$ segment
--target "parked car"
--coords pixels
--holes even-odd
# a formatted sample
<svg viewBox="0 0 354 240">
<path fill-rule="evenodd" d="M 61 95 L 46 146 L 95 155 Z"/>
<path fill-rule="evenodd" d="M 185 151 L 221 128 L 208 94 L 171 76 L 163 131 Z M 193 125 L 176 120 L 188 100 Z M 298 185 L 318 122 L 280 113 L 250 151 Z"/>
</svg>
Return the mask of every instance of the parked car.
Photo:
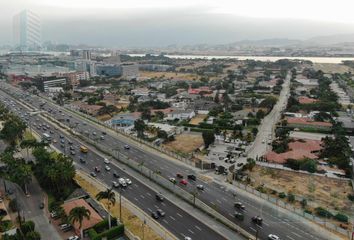
<svg viewBox="0 0 354 240">
<path fill-rule="evenodd" d="M 185 179 L 181 179 L 183 180 L 180 180 L 180 184 L 181 184 L 186 186 L 188 183 Z"/>
<path fill-rule="evenodd" d="M 44 205 L 45 206 L 43 202 L 42 201 L 39 205 L 40 210 L 41 209 L 44 209 Z"/>
<path fill-rule="evenodd" d="M 162 194 L 161 193 L 157 193 L 156 195 L 156 199 L 159 201 L 163 202 L 164 200 L 164 198 Z"/>
<path fill-rule="evenodd" d="M 106 171 L 110 171 L 112 169 L 107 165 L 106 164 L 105 169 Z"/>
<path fill-rule="evenodd" d="M 70 153 L 71 155 L 75 155 L 77 153 L 75 151 L 71 151 Z"/>
<path fill-rule="evenodd" d="M 111 162 L 106 158 L 104 158 L 104 162 L 105 164 L 109 164 Z"/>
<path fill-rule="evenodd" d="M 100 172 L 100 168 L 96 166 L 95 169 L 94 167 L 95 172 Z"/>
<path fill-rule="evenodd" d="M 235 202 L 234 205 L 234 207 L 240 209 L 244 210 L 245 208 L 245 206 L 240 202 Z"/>
<path fill-rule="evenodd" d="M 80 157 L 80 159 L 79 159 L 81 163 L 86 163 L 86 160 L 84 158 Z"/>
<path fill-rule="evenodd" d="M 97 176 L 95 172 L 91 172 L 90 174 L 92 177 L 96 177 Z"/>
<path fill-rule="evenodd" d="M 105 139 L 103 135 L 101 135 L 100 138 L 102 140 L 104 140 Z"/>
<path fill-rule="evenodd" d="M 116 178 L 119 178 L 120 177 L 118 173 L 117 172 L 113 172 L 113 176 Z"/>
<path fill-rule="evenodd" d="M 175 184 L 176 184 L 177 180 L 176 182 L 176 179 L 171 177 L 170 179 L 169 177 L 169 181 Z"/>
<path fill-rule="evenodd" d="M 124 149 L 129 150 L 130 148 L 130 146 L 128 145 L 124 145 Z"/>
<path fill-rule="evenodd" d="M 76 236 L 71 236 L 66 240 L 79 240 L 80 238 L 79 237 L 75 235 Z"/>
<path fill-rule="evenodd" d="M 195 181 L 196 181 L 196 176 L 192 174 L 188 175 L 187 174 L 187 178 L 192 180 Z"/>
<path fill-rule="evenodd" d="M 257 216 L 253 216 L 252 218 L 252 222 L 257 223 L 255 224 L 261 225 L 263 220 L 261 217 Z"/>
</svg>

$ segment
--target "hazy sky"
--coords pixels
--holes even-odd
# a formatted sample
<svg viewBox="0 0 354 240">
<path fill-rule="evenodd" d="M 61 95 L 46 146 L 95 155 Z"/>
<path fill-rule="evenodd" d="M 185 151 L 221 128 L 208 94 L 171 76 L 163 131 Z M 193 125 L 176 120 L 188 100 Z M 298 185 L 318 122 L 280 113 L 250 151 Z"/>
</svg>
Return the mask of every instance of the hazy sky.
<svg viewBox="0 0 354 240">
<path fill-rule="evenodd" d="M 12 16 L 22 10 L 29 9 L 37 13 L 42 19 L 42 30 L 43 40 L 50 40 L 54 42 L 81 43 L 122 47 L 123 46 L 154 46 L 174 44 L 225 43 L 247 39 L 280 38 L 287 38 L 304 39 L 319 35 L 354 33 L 354 0 L 299 0 L 295 1 L 285 0 L 10 0 L 0 0 L 0 44 L 12 44 Z"/>
</svg>

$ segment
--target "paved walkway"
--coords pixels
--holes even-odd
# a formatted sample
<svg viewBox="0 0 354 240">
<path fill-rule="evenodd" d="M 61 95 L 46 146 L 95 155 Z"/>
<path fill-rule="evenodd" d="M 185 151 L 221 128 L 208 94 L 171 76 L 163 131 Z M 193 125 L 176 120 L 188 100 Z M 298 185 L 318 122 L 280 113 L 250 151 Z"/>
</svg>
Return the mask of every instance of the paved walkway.
<svg viewBox="0 0 354 240">
<path fill-rule="evenodd" d="M 48 240 L 63 240 L 53 226 L 49 222 L 49 220 L 44 210 L 39 208 L 39 204 L 43 201 L 45 197 L 44 193 L 34 177 L 32 181 L 28 186 L 28 192 L 31 194 L 28 196 L 26 196 L 20 187 L 16 184 L 7 181 L 6 186 L 15 192 L 9 197 L 13 198 L 17 198 L 21 210 L 20 212 L 24 217 L 26 221 L 31 220 L 35 223 L 36 229 L 41 235 L 41 239 Z M 0 187 L 4 192 L 4 185 L 0 183 Z"/>
</svg>

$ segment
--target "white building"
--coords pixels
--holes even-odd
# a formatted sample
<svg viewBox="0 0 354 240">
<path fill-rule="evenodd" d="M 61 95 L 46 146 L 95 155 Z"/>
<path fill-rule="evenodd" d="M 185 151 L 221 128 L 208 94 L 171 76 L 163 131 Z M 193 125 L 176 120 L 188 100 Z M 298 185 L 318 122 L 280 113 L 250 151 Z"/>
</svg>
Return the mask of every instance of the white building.
<svg viewBox="0 0 354 240">
<path fill-rule="evenodd" d="M 175 110 L 173 111 L 168 113 L 166 117 L 164 118 L 167 120 L 173 120 L 177 119 L 182 120 L 187 120 L 192 118 L 196 115 L 194 111 L 195 110 Z"/>
<path fill-rule="evenodd" d="M 40 18 L 34 13 L 28 10 L 24 10 L 18 14 L 13 17 L 13 35 L 14 45 L 22 50 L 36 50 L 40 49 L 41 45 L 41 25 Z"/>
<path fill-rule="evenodd" d="M 139 76 L 139 65 L 135 63 L 126 63 L 121 65 L 122 73 L 122 77 L 124 78 L 131 79 L 138 78 Z"/>
</svg>

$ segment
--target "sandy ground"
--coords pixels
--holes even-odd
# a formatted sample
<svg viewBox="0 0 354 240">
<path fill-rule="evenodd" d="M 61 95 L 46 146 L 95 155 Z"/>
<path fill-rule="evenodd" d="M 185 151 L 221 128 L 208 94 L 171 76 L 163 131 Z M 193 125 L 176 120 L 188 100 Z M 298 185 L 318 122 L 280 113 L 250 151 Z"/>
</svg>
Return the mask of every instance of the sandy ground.
<svg viewBox="0 0 354 240">
<path fill-rule="evenodd" d="M 273 189 L 279 192 L 283 192 L 287 193 L 291 192 L 297 196 L 303 197 L 319 206 L 338 211 L 342 211 L 353 216 L 353 209 L 354 205 L 347 197 L 348 193 L 353 193 L 353 190 L 348 181 L 344 181 L 325 177 L 315 176 L 282 170 L 278 170 L 256 166 L 250 174 L 254 186 L 258 186 L 265 183 L 265 187 Z"/>
<path fill-rule="evenodd" d="M 183 73 L 165 72 L 147 72 L 141 71 L 143 72 L 139 72 L 141 78 L 159 78 L 176 79 L 181 80 L 179 79 L 190 80 L 195 80 L 200 78 L 197 75 L 193 74 Z"/>
<path fill-rule="evenodd" d="M 175 137 L 175 141 L 170 142 L 165 145 L 169 150 L 185 153 L 190 153 L 194 151 L 194 150 L 198 148 L 203 144 L 203 140 L 202 136 L 198 134 L 199 135 L 193 134 L 194 135 L 185 133 L 178 135 Z"/>
<path fill-rule="evenodd" d="M 208 115 L 199 114 L 197 115 L 193 118 L 191 119 L 189 123 L 194 125 L 198 125 L 200 122 L 204 122 L 203 121 L 207 116 Z"/>
<path fill-rule="evenodd" d="M 321 70 L 326 73 L 342 73 L 354 70 L 349 67 L 341 64 L 325 63 L 314 63 L 314 68 L 317 70 Z"/>
</svg>

